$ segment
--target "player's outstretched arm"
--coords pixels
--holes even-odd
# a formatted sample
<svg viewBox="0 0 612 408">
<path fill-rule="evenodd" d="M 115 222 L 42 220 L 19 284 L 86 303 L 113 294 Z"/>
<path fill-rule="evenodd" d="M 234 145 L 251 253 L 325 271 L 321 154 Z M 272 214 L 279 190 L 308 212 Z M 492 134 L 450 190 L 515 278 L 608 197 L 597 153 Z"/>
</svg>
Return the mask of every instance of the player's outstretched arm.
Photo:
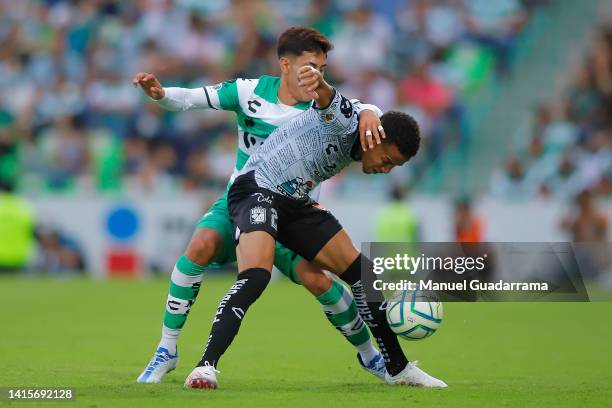
<svg viewBox="0 0 612 408">
<path fill-rule="evenodd" d="M 154 75 L 146 72 L 137 73 L 132 82 L 135 87 L 140 86 L 148 96 L 165 109 L 172 111 L 184 111 L 196 109 L 234 110 L 239 106 L 238 99 L 238 83 L 242 80 L 232 80 L 216 85 L 197 88 L 163 87 Z"/>
<path fill-rule="evenodd" d="M 165 109 L 172 111 L 184 111 L 192 109 L 196 109 L 209 108 L 204 88 L 189 89 L 185 88 L 172 87 L 164 88 L 154 75 L 146 72 L 139 72 L 134 78 L 132 82 L 135 87 L 140 86 L 147 95 Z"/>
</svg>

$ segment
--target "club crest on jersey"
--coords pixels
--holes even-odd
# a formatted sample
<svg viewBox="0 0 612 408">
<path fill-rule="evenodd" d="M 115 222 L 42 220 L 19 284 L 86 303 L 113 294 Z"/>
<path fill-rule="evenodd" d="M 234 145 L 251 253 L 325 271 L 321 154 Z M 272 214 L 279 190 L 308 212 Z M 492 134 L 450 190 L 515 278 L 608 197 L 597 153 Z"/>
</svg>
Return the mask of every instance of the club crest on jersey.
<svg viewBox="0 0 612 408">
<path fill-rule="evenodd" d="M 265 208 L 258 206 L 256 207 L 251 208 L 250 219 L 251 224 L 261 224 L 265 223 L 266 219 L 266 213 Z"/>
<path fill-rule="evenodd" d="M 326 122 L 330 122 L 334 120 L 335 116 L 331 113 L 326 113 L 321 115 L 322 119 Z"/>
</svg>

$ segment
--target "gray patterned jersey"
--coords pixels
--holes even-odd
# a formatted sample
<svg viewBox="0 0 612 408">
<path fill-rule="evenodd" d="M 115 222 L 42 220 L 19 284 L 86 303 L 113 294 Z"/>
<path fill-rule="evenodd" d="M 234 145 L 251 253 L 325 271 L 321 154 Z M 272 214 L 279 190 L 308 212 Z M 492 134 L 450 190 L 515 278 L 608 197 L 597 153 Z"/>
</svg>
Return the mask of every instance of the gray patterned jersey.
<svg viewBox="0 0 612 408">
<path fill-rule="evenodd" d="M 357 131 L 358 123 L 358 100 L 350 101 L 336 91 L 331 103 L 326 109 L 311 108 L 302 114 L 277 128 L 248 160 L 239 174 L 244 174 L 254 170 L 257 186 L 294 198 L 305 198 L 311 190 L 323 181 L 332 177 L 353 161 L 350 154 L 352 148 L 358 137 Z"/>
</svg>

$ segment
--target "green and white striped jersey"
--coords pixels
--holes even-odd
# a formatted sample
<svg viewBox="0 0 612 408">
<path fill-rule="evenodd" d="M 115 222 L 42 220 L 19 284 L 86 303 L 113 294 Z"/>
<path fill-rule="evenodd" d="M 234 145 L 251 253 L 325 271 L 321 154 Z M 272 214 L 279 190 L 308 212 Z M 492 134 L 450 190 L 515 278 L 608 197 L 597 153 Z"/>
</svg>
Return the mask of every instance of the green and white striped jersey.
<svg viewBox="0 0 612 408">
<path fill-rule="evenodd" d="M 280 77 L 263 76 L 257 79 L 237 79 L 228 81 L 212 86 L 204 87 L 208 106 L 213 109 L 227 110 L 236 112 L 238 132 L 238 148 L 235 166 L 234 174 L 240 171 L 250 156 L 276 128 L 301 114 L 310 107 L 311 102 L 302 102 L 292 106 L 286 105 L 279 101 L 277 95 L 280 84 Z"/>
</svg>

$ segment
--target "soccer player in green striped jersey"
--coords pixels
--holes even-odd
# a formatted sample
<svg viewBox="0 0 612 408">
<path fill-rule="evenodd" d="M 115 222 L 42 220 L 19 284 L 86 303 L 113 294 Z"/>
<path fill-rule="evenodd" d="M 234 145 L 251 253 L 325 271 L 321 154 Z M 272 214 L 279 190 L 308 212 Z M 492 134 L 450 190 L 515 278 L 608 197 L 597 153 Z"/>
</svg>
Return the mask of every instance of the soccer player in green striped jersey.
<svg viewBox="0 0 612 408">
<path fill-rule="evenodd" d="M 235 168 L 230 183 L 249 157 L 278 126 L 301 114 L 311 106 L 311 92 L 318 84 L 303 86 L 298 81 L 298 69 L 306 64 L 324 73 L 328 53 L 332 46 L 329 40 L 315 30 L 304 27 L 291 27 L 280 35 L 277 48 L 281 77 L 263 76 L 257 79 L 234 79 L 215 85 L 192 89 L 163 87 L 154 75 L 142 72 L 136 75 L 133 81 L 134 85 L 141 86 L 145 93 L 165 109 L 176 111 L 196 109 L 210 109 L 232 111 L 236 113 L 238 128 L 238 149 Z M 178 360 L 177 340 L 199 291 L 203 275 L 210 264 L 222 264 L 236 261 L 232 222 L 228 212 L 227 192 L 214 203 L 197 224 L 194 234 L 184 254 L 180 257 L 172 271 L 162 328 L 162 337 L 154 356 L 137 380 L 141 383 L 159 383 L 164 375 L 175 368 Z M 358 362 L 365 370 L 383 379 L 385 374 L 384 359 L 372 343 L 368 329 L 359 315 L 353 297 L 344 285 L 332 280 L 318 267 L 277 243 L 274 263 L 277 268 L 294 282 L 302 285 L 316 297 L 330 322 L 356 349 Z M 363 149 L 372 148 L 384 136 L 375 107 L 361 104 L 360 119 L 360 138 Z M 236 320 L 243 317 L 237 312 Z"/>
</svg>

